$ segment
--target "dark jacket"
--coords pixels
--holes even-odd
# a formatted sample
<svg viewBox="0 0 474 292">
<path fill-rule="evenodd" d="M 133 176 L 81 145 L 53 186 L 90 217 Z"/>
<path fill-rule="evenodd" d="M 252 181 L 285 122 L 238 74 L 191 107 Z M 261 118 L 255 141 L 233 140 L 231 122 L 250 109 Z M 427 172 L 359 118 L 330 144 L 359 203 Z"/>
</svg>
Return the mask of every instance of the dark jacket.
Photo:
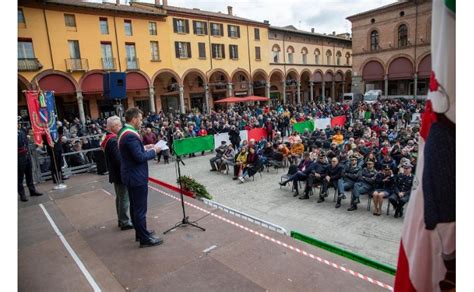
<svg viewBox="0 0 474 292">
<path fill-rule="evenodd" d="M 234 129 L 236 130 L 230 130 L 229 133 L 228 132 L 230 142 L 234 145 L 239 146 L 240 144 L 241 139 L 240 138 L 240 133 L 238 129 Z"/>
<path fill-rule="evenodd" d="M 359 165 L 357 165 L 354 167 L 353 168 L 351 164 L 350 166 L 345 169 L 344 169 L 343 173 L 342 177 L 343 175 L 344 180 L 351 180 L 352 182 L 356 182 L 358 179 L 361 169 Z"/>
<path fill-rule="evenodd" d="M 310 160 L 306 161 L 307 160 L 302 159 L 299 164 L 298 166 L 298 170 L 301 171 L 303 171 L 307 169 L 310 168 L 313 163 L 314 162 Z M 303 169 L 304 167 L 304 170 Z"/>
<path fill-rule="evenodd" d="M 308 175 L 314 173 L 312 174 L 317 173 L 321 175 L 321 177 L 325 177 L 328 165 L 329 164 L 324 163 L 316 162 L 310 165 L 310 167 L 305 170 L 304 173 Z"/>
<path fill-rule="evenodd" d="M 155 158 L 155 151 L 152 150 L 148 151 L 144 151 L 144 146 L 139 136 L 132 133 L 124 133 L 119 142 L 119 149 L 121 160 L 121 176 L 123 184 L 130 187 L 134 187 L 146 185 L 148 182 L 148 165 L 147 161 Z"/>
<path fill-rule="evenodd" d="M 395 176 L 391 175 L 389 176 L 385 176 L 383 172 L 379 172 L 378 174 L 377 172 L 376 179 L 375 188 L 379 190 L 383 190 L 389 193 L 390 194 L 394 192 L 395 182 Z M 389 179 L 386 181 L 382 181 L 387 178 Z"/>
<path fill-rule="evenodd" d="M 396 179 L 395 186 L 395 191 L 398 195 L 399 192 L 410 192 L 413 184 L 413 180 L 414 178 L 413 174 L 409 176 L 399 173 Z"/>
<path fill-rule="evenodd" d="M 107 134 L 103 144 L 103 148 L 106 160 L 107 167 L 109 172 L 109 183 L 117 183 L 122 184 L 121 175 L 121 165 L 120 154 L 117 141 L 117 137 L 112 134 Z"/>
<path fill-rule="evenodd" d="M 343 168 L 339 163 L 334 167 L 331 165 L 328 166 L 326 175 L 329 176 L 331 181 L 335 181 L 339 180 L 342 176 L 343 172 Z"/>
<path fill-rule="evenodd" d="M 373 188 L 375 185 L 375 181 L 377 173 L 377 172 L 374 167 L 372 170 L 368 170 L 368 168 L 364 168 L 360 173 L 358 180 L 359 182 L 363 182 L 372 186 Z"/>
</svg>

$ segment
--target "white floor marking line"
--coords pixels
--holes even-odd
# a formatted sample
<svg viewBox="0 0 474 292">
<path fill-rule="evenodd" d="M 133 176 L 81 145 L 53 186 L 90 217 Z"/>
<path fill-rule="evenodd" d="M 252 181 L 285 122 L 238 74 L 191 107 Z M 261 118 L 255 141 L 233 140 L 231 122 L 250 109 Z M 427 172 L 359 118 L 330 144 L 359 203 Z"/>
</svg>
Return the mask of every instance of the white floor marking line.
<svg viewBox="0 0 474 292">
<path fill-rule="evenodd" d="M 108 195 L 111 196 L 114 196 L 112 194 L 104 189 L 100 189 Z"/>
<path fill-rule="evenodd" d="M 101 290 L 93 278 L 77 255 L 62 234 L 49 214 L 43 205 L 44 204 L 39 204 L 44 213 L 51 225 L 53 229 L 58 236 L 65 247 L 76 263 L 84 275 L 95 292 L 100 292 Z"/>
</svg>

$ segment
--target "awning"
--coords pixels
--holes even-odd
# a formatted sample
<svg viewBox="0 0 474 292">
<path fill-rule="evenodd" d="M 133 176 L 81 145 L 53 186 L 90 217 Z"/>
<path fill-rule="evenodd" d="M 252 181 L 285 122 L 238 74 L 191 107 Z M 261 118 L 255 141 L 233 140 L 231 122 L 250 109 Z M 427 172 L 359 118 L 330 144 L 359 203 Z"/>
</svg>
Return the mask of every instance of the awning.
<svg viewBox="0 0 474 292">
<path fill-rule="evenodd" d="M 230 97 L 219 100 L 214 102 L 215 103 L 234 103 L 245 102 L 264 101 L 270 101 L 270 99 L 266 97 L 256 96 L 249 96 L 245 97 Z"/>
</svg>

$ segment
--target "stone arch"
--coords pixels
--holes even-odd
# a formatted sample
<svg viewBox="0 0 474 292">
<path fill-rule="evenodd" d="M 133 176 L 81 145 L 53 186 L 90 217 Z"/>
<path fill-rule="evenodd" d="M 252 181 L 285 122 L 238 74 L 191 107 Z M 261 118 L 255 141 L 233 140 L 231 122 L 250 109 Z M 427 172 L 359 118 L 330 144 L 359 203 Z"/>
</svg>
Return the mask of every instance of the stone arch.
<svg viewBox="0 0 474 292">
<path fill-rule="evenodd" d="M 207 76 L 200 70 L 196 68 L 191 68 L 184 72 L 181 79 L 182 79 L 183 83 L 188 74 L 195 73 L 201 77 L 205 84 L 207 84 L 208 83 Z"/>
<path fill-rule="evenodd" d="M 342 82 L 344 79 L 344 74 L 341 70 L 337 70 L 339 71 L 336 71 L 335 77 L 335 81 L 340 82 Z"/>
<path fill-rule="evenodd" d="M 212 76 L 216 73 L 222 73 L 225 77 L 227 82 L 231 82 L 232 79 L 231 78 L 229 74 L 225 70 L 220 68 L 215 68 L 217 69 L 214 69 L 208 73 L 209 78 L 207 79 L 210 81 Z"/>
<path fill-rule="evenodd" d="M 18 75 L 18 79 L 19 83 L 18 86 L 20 86 L 20 81 L 21 83 L 26 89 L 27 90 L 33 89 L 32 88 L 32 84 L 23 76 L 19 74 Z"/>
<path fill-rule="evenodd" d="M 290 77 L 291 74 L 294 73 L 296 77 L 297 78 L 293 79 L 297 81 L 300 80 L 300 76 L 298 72 L 297 73 L 296 69 L 291 69 L 287 71 L 285 78 L 287 81 L 288 77 Z"/>
<path fill-rule="evenodd" d="M 301 54 L 308 54 L 308 49 L 305 47 L 304 46 L 301 50 Z"/>
<path fill-rule="evenodd" d="M 84 93 L 91 92 L 98 93 L 102 93 L 103 91 L 103 75 L 105 71 L 97 69 L 98 70 L 93 70 L 89 71 L 82 76 L 79 81 L 79 86 L 82 92 Z"/>
<path fill-rule="evenodd" d="M 272 47 L 272 51 L 275 52 L 280 52 L 281 50 L 280 46 L 278 44 L 274 44 Z"/>
<path fill-rule="evenodd" d="M 151 84 L 155 84 L 156 80 L 157 77 L 163 73 L 168 73 L 172 75 L 175 78 L 179 85 L 182 85 L 182 81 L 178 74 L 173 70 L 164 68 L 166 69 L 161 69 L 156 72 L 155 73 L 152 78 L 151 80 L 153 83 Z"/>
<path fill-rule="evenodd" d="M 416 70 L 414 71 L 418 72 L 420 64 L 426 57 L 431 55 L 431 51 L 428 51 L 422 54 L 417 58 L 416 65 Z"/>
<path fill-rule="evenodd" d="M 386 74 L 387 68 L 384 61 L 379 58 L 375 57 L 371 57 L 371 58 L 366 59 L 361 65 L 358 71 L 359 71 L 362 76 L 363 69 L 364 70 L 365 65 L 372 61 L 375 61 L 381 64 L 384 72 L 384 74 Z"/>
<path fill-rule="evenodd" d="M 255 78 L 255 77 L 259 75 L 260 73 L 263 76 L 265 81 L 268 82 L 269 80 L 269 75 L 262 69 L 256 69 L 252 74 L 252 82 Z"/>
<path fill-rule="evenodd" d="M 288 45 L 286 52 L 289 53 L 294 53 L 295 52 L 294 47 L 290 45 L 289 47 Z"/>
<path fill-rule="evenodd" d="M 32 89 L 38 89 L 39 82 L 44 78 L 48 76 L 55 75 L 60 76 L 71 82 L 74 92 L 76 92 L 81 91 L 77 82 L 73 77 L 66 73 L 58 70 L 49 69 L 39 73 L 33 78 L 31 83 L 32 87 Z"/>
<path fill-rule="evenodd" d="M 413 78 L 414 68 L 414 66 L 413 61 L 403 56 L 401 56 L 396 58 L 392 59 L 388 66 L 387 74 L 389 79 L 409 79 Z"/>
<path fill-rule="evenodd" d="M 322 70 L 318 69 L 316 69 L 313 74 L 312 78 L 313 82 L 322 82 L 323 80 L 323 78 L 324 74 Z"/>
<path fill-rule="evenodd" d="M 414 66 L 415 62 L 411 56 L 407 54 L 405 54 L 401 53 L 403 54 L 398 54 L 391 57 L 386 63 L 387 64 L 385 68 L 386 70 L 386 74 L 388 74 L 388 71 L 390 66 L 393 61 L 399 58 L 405 58 L 409 60 L 412 65 L 412 66 L 414 70 Z"/>
<path fill-rule="evenodd" d="M 275 73 L 281 74 L 280 75 L 282 79 L 280 80 L 283 80 L 285 75 L 283 71 L 280 69 L 274 69 L 269 73 L 269 77 L 270 81 L 271 79 Z"/>
<path fill-rule="evenodd" d="M 362 65 L 364 66 L 361 71 L 362 80 L 366 81 L 381 80 L 384 80 L 385 74 L 386 74 L 384 66 L 377 60 L 371 60 Z"/>
<path fill-rule="evenodd" d="M 327 82 L 332 82 L 334 79 L 334 75 L 333 71 L 329 69 L 329 70 L 326 71 L 324 75 L 324 81 Z"/>
<path fill-rule="evenodd" d="M 150 87 L 152 83 L 151 82 L 150 78 L 149 77 L 144 71 L 140 70 L 132 70 L 134 71 L 129 71 L 127 72 L 127 76 L 131 75 L 138 74 L 145 79 L 148 85 L 148 89 Z"/>
<path fill-rule="evenodd" d="M 250 81 L 251 80 L 250 75 L 245 69 L 239 68 L 237 69 L 236 69 L 232 72 L 231 76 L 233 77 L 231 79 L 233 83 L 234 81 L 234 80 L 238 73 L 243 73 L 244 76 L 245 74 L 246 80 L 246 81 Z"/>
</svg>

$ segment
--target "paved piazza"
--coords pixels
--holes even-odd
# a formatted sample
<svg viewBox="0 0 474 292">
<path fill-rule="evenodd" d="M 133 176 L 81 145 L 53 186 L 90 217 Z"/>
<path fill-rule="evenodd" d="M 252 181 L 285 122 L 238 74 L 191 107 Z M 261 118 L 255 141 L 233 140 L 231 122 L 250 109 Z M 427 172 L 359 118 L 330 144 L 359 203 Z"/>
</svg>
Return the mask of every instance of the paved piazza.
<svg viewBox="0 0 474 292">
<path fill-rule="evenodd" d="M 264 172 L 262 178 L 257 174 L 254 181 L 249 181 L 243 184 L 233 180 L 231 172 L 229 175 L 211 172 L 209 161 L 213 154 L 206 153 L 205 157 L 197 153 L 195 158 L 184 158 L 185 166 L 181 166 L 182 175 L 190 175 L 199 182 L 205 185 L 215 201 L 248 214 L 281 226 L 290 231 L 298 231 L 323 241 L 330 243 L 388 265 L 396 266 L 403 221 L 393 217 L 393 208 L 390 216 L 385 215 L 387 199 L 384 203 L 382 216 L 374 216 L 366 210 L 367 196 L 362 196 L 358 211 L 348 212 L 349 202 L 349 197 L 342 202 L 341 208 L 335 209 L 332 199 L 333 189 L 329 190 L 329 200 L 317 205 L 317 195 L 313 196 L 308 200 L 299 200 L 293 197 L 290 184 L 280 189 L 279 182 L 281 177 L 287 170 L 278 170 L 278 174 L 273 168 L 268 172 Z M 150 161 L 150 176 L 167 182 L 176 185 L 176 170 L 173 162 L 167 165 Z"/>
</svg>

